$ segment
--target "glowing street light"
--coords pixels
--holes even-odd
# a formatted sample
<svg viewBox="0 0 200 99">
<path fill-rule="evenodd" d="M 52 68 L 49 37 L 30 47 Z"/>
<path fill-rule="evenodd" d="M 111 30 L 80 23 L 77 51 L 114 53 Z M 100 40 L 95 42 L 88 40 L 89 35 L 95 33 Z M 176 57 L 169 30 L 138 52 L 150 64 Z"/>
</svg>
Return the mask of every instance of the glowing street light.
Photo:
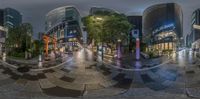
<svg viewBox="0 0 200 99">
<path fill-rule="evenodd" d="M 104 19 L 101 17 L 96 17 L 97 20 L 102 21 Z"/>
<path fill-rule="evenodd" d="M 118 42 L 121 42 L 121 39 L 118 39 Z"/>
<path fill-rule="evenodd" d="M 198 29 L 200 29 L 200 25 L 193 25 L 193 28 Z"/>
</svg>

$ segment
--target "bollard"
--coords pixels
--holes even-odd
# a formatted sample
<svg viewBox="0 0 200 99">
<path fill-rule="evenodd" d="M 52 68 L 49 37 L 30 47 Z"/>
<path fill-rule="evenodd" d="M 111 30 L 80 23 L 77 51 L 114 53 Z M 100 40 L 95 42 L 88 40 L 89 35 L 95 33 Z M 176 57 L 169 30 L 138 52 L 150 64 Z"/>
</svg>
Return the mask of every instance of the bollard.
<svg viewBox="0 0 200 99">
<path fill-rule="evenodd" d="M 6 53 L 4 51 L 3 55 L 3 59 L 1 60 L 6 61 Z"/>
<path fill-rule="evenodd" d="M 38 67 L 41 68 L 42 68 L 42 58 L 40 54 L 39 56 L 39 60 Z"/>
</svg>

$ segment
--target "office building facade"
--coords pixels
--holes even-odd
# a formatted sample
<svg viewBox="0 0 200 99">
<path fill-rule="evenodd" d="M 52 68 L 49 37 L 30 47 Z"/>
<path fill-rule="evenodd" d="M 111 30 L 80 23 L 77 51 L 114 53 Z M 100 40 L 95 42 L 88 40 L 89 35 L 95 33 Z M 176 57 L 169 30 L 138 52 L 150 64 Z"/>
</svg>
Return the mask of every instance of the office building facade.
<svg viewBox="0 0 200 99">
<path fill-rule="evenodd" d="M 191 35 L 190 33 L 191 37 L 190 38 L 191 40 L 190 44 L 193 49 L 195 50 L 199 50 L 200 48 L 200 9 L 198 9 L 194 11 L 192 15 L 191 26 Z"/>
<path fill-rule="evenodd" d="M 16 10 L 12 8 L 5 8 L 4 11 L 4 26 L 8 28 L 12 28 L 16 26 L 19 26 L 22 22 L 22 17 L 21 13 Z"/>
<path fill-rule="evenodd" d="M 183 35 L 182 31 L 183 17 L 181 8 L 178 4 L 172 3 L 168 3 L 164 4 L 160 4 L 152 6 L 146 9 L 143 14 L 143 31 L 144 39 L 143 37 L 144 42 L 146 42 L 148 46 L 148 49 L 146 50 L 156 50 L 162 53 L 163 52 L 168 50 L 172 51 L 176 51 L 177 49 L 178 48 L 183 45 Z"/>
<path fill-rule="evenodd" d="M 136 42 L 136 40 L 133 36 L 132 32 L 134 31 L 138 31 L 139 33 L 139 38 L 141 42 L 142 40 L 142 16 L 129 16 L 127 17 L 129 22 L 134 26 L 132 29 L 132 30 L 129 35 L 129 43 L 130 41 L 129 47 L 129 51 L 131 51 Z"/>
<path fill-rule="evenodd" d="M 7 36 L 8 30 L 10 28 L 12 28 L 18 26 L 22 23 L 22 15 L 16 10 L 12 8 L 7 8 L 3 9 L 0 9 L 0 54 L 1 56 L 5 49 L 5 40 Z"/>
<path fill-rule="evenodd" d="M 51 37 L 56 37 L 57 39 L 58 48 L 63 51 L 63 50 L 70 49 L 68 50 L 73 50 L 79 46 L 81 39 L 82 33 L 82 29 L 81 18 L 78 10 L 73 6 L 63 6 L 65 7 L 60 7 L 53 10 L 49 12 L 46 16 L 45 25 L 46 33 Z"/>
</svg>

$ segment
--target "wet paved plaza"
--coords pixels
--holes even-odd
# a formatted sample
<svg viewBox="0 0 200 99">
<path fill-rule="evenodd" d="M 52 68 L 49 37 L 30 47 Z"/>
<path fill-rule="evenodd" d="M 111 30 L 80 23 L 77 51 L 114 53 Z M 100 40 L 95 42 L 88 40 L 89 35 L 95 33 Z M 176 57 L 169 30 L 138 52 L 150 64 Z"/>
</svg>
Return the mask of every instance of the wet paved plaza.
<svg viewBox="0 0 200 99">
<path fill-rule="evenodd" d="M 169 62 L 158 67 L 147 70 L 135 71 L 129 70 L 125 70 L 111 67 L 107 64 L 101 65 L 101 63 L 96 62 L 93 55 L 91 51 L 82 49 L 74 54 L 70 59 L 70 61 L 61 66 L 57 68 L 41 71 L 30 72 L 22 74 L 13 69 L 8 66 L 1 64 L 0 69 L 0 98 L 13 99 L 59 99 L 82 98 L 89 99 L 87 98 L 95 99 L 93 98 L 106 99 L 114 98 L 117 99 L 128 99 L 132 98 L 139 99 L 137 98 L 152 99 L 159 98 L 161 97 L 165 99 L 174 98 L 179 99 L 185 99 L 195 97 L 199 97 L 200 79 L 198 76 L 200 72 L 200 62 L 198 58 L 191 56 L 196 56 L 190 52 L 185 50 L 178 53 L 171 58 Z"/>
</svg>

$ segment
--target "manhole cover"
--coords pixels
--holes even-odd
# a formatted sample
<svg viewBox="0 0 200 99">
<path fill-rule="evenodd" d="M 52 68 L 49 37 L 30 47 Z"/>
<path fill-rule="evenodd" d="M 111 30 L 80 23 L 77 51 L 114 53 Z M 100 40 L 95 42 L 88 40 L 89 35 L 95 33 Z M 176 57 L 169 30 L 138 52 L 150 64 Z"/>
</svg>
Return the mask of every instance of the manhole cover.
<svg viewBox="0 0 200 99">
<path fill-rule="evenodd" d="M 28 67 L 20 67 L 16 70 L 22 73 L 29 72 L 30 68 Z"/>
</svg>

